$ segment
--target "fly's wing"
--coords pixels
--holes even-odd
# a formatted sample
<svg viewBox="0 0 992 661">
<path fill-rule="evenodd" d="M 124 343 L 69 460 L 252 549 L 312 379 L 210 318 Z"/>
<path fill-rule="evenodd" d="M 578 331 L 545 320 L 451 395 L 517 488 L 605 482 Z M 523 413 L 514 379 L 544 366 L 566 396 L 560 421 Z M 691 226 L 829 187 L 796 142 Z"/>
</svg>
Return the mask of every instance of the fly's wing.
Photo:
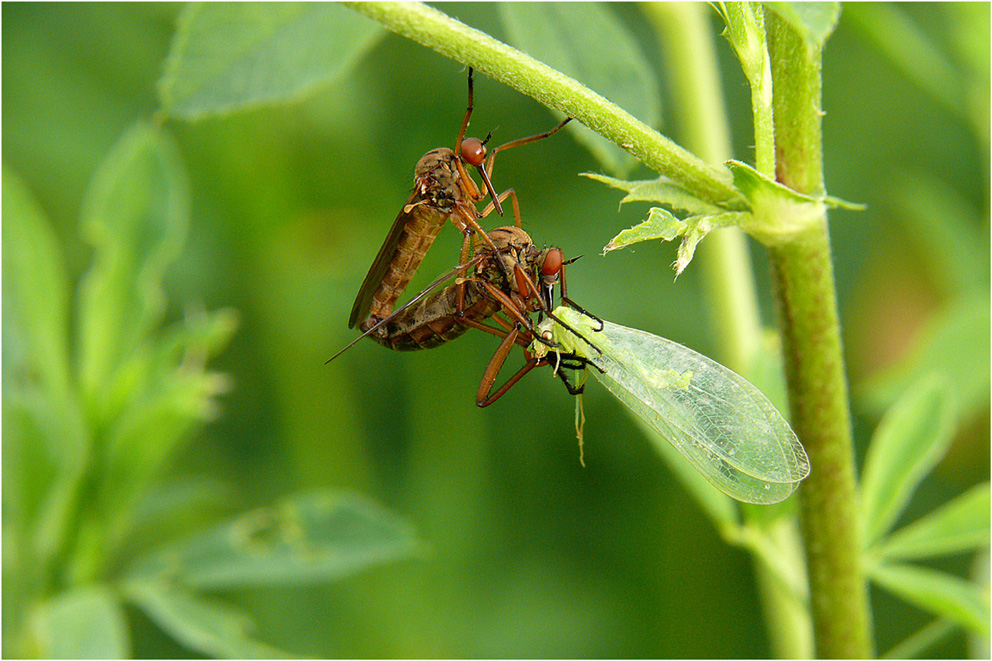
<svg viewBox="0 0 992 661">
<path fill-rule="evenodd" d="M 409 211 L 404 210 L 418 201 L 418 192 L 414 191 L 395 220 L 371 267 L 364 280 L 354 303 L 349 320 L 349 328 L 353 328 L 368 316 L 374 296 L 388 270 L 395 253 L 404 229 L 419 207 L 415 207 Z"/>
<path fill-rule="evenodd" d="M 419 293 L 390 314 L 365 330 L 360 336 L 356 338 L 325 362 L 326 365 L 332 361 L 361 340 L 383 326 L 403 315 L 413 306 L 432 293 L 445 282 L 456 276 L 459 271 L 473 267 L 487 257 L 486 253 L 476 256 L 466 264 L 457 266 L 438 277 Z"/>
<path fill-rule="evenodd" d="M 764 504 L 774 503 L 786 498 L 809 473 L 809 460 L 793 431 L 768 399 L 754 386 L 734 372 L 686 347 L 649 333 L 605 322 L 602 333 L 592 332 L 590 338 L 604 353 L 587 357 L 604 372 L 592 371 L 612 393 L 668 441 L 717 488 L 738 500 Z M 575 311 L 558 308 L 565 321 L 583 325 L 583 317 Z"/>
</svg>

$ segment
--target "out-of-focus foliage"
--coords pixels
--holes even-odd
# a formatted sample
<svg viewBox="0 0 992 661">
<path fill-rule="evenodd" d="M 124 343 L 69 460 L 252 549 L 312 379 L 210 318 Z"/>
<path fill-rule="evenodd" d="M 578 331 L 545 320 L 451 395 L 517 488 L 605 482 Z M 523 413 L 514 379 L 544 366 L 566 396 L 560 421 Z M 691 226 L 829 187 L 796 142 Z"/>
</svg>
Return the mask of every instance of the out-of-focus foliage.
<svg viewBox="0 0 992 661">
<path fill-rule="evenodd" d="M 529 376 L 489 410 L 474 407 L 474 390 L 497 341 L 476 333 L 433 351 L 395 354 L 362 342 L 328 367 L 323 361 L 353 337 L 346 324 L 352 298 L 411 185 L 413 165 L 430 148 L 453 145 L 465 104 L 465 68 L 374 27 L 355 27 L 354 42 L 365 54 L 329 82 L 301 78 L 299 101 L 190 123 L 169 118 L 161 127 L 141 123 L 161 107 L 156 85 L 176 73 L 167 60 L 181 7 L 157 4 L 3 5 L 4 315 L 4 643 L 27 630 L 32 654 L 170 656 L 296 653 L 317 656 L 559 656 L 760 657 L 768 654 L 748 560 L 725 545 L 620 406 L 600 388 L 587 389 L 584 469 L 574 442 L 573 401 L 544 370 Z M 868 204 L 865 212 L 831 211 L 831 232 L 860 452 L 864 452 L 884 410 L 930 376 L 949 390 L 953 422 L 925 440 L 949 444 L 936 470 L 887 514 L 878 552 L 887 559 L 914 560 L 952 551 L 927 567 L 967 577 L 974 520 L 989 473 L 988 4 L 847 6 L 824 49 L 825 173 L 829 193 Z M 648 213 L 640 201 L 617 209 L 615 192 L 577 174 L 605 169 L 568 135 L 586 129 L 574 126 L 548 140 L 499 155 L 494 185 L 517 190 L 526 227 L 535 241 L 587 256 L 569 268 L 569 295 L 598 315 L 675 340 L 719 360 L 694 267 L 672 282 L 676 247 L 650 242 L 600 258 L 601 246 Z M 147 576 L 168 540 L 188 539 L 233 576 L 245 567 L 219 541 L 232 528 L 274 551 L 341 532 L 317 491 L 357 490 L 412 522 L 433 553 L 327 583 L 300 580 L 172 583 Z M 183 414 L 217 413 L 154 461 L 166 471 L 142 499 L 135 483 L 78 486 L 96 451 L 116 474 L 135 479 L 171 432 L 150 419 L 124 421 L 138 386 L 155 383 L 187 398 Z M 552 127 L 557 119 L 530 100 L 478 76 L 471 134 L 494 132 L 497 143 Z M 752 162 L 749 97 L 730 46 L 720 43 L 738 160 Z M 890 649 L 931 617 L 880 592 L 873 594 L 878 649 Z M 156 202 L 155 232 L 115 234 L 120 259 L 141 259 L 149 267 L 128 284 L 112 274 L 135 267 L 108 256 L 102 222 L 128 222 L 138 205 Z M 660 49 L 636 5 L 603 7 L 656 73 Z M 122 145 L 148 145 L 155 157 L 133 163 L 129 195 L 113 206 L 105 174 Z M 518 32 L 493 5 L 445 5 L 446 12 L 503 40 Z M 413 291 L 456 262 L 460 238 L 446 227 L 411 286 Z M 179 361 L 181 346 L 209 345 L 213 357 L 231 331 L 212 310 L 236 309 L 240 326 L 210 366 Z M 175 378 L 226 373 L 230 388 L 201 409 L 203 391 Z M 347 511 L 393 525 L 402 549 L 409 530 L 364 500 L 347 499 Z M 89 548 L 81 563 L 38 585 L 69 547 Z M 194 545 L 168 556 L 178 572 L 203 565 Z M 966 531 L 949 551 L 926 546 L 934 531 Z M 956 633 L 926 653 L 960 657 L 966 649 Z M 893 25 L 927 47 L 905 50 L 885 37 Z M 920 570 L 891 562 L 877 573 L 880 583 Z M 768 325 L 773 322 L 759 247 L 756 269 Z M 77 642 L 57 635 L 68 623 L 93 635 Z M 95 547 L 112 530 L 118 554 Z M 318 20 L 293 24 L 301 42 Z M 99 450 L 117 424 L 116 452 Z M 183 246 L 171 220 L 186 215 Z M 338 557 L 325 571 L 336 578 L 347 561 Z M 60 595 L 39 604 L 20 600 L 32 594 Z M 663 109 L 678 103 L 661 82 Z M 284 506 L 262 508 L 296 491 Z M 652 178 L 639 167 L 628 178 Z"/>
<path fill-rule="evenodd" d="M 71 297 L 60 247 L 44 214 L 16 173 L 4 168 L 3 214 L 5 331 L 14 350 L 4 362 L 4 637 L 14 656 L 119 658 L 133 655 L 123 603 L 137 605 L 165 631 L 195 651 L 223 657 L 269 657 L 284 654 L 251 638 L 251 618 L 232 605 L 210 603 L 203 591 L 326 581 L 411 552 L 417 546 L 409 528 L 375 507 L 350 498 L 320 492 L 294 496 L 274 510 L 259 510 L 207 534 L 156 528 L 159 521 L 185 516 L 193 531 L 207 523 L 218 492 L 201 488 L 198 498 L 170 498 L 176 480 L 162 479 L 162 470 L 204 422 L 217 416 L 217 397 L 228 390 L 228 378 L 205 369 L 205 363 L 227 343 L 236 327 L 236 315 L 227 308 L 210 314 L 193 309 L 183 321 L 165 330 L 158 329 L 166 306 L 161 277 L 182 250 L 190 216 L 187 177 L 175 146 L 158 127 L 140 123 L 127 131 L 97 171 L 83 205 L 80 228 L 93 249 L 93 263 Z M 76 302 L 78 333 L 68 327 L 70 298 Z M 142 507 L 157 492 L 158 509 Z M 150 532 L 137 544 L 133 533 L 143 528 Z"/>
</svg>

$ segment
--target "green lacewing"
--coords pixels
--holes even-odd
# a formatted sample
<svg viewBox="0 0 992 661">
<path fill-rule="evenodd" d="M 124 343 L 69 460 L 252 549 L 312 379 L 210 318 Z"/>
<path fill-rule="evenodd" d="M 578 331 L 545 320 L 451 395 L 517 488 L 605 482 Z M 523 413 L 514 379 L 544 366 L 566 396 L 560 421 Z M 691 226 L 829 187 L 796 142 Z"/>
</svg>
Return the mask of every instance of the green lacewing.
<svg viewBox="0 0 992 661">
<path fill-rule="evenodd" d="M 537 355 L 557 351 L 571 353 L 590 361 L 593 375 L 625 405 L 676 448 L 714 487 L 740 501 L 759 504 L 772 504 L 786 499 L 809 473 L 809 459 L 790 426 L 764 394 L 738 374 L 687 347 L 649 333 L 604 321 L 595 320 L 569 307 L 560 305 L 553 314 L 590 341 L 581 338 L 550 318 L 542 321 L 537 330 L 561 348 L 551 349 L 536 341 L 530 348 Z"/>
</svg>

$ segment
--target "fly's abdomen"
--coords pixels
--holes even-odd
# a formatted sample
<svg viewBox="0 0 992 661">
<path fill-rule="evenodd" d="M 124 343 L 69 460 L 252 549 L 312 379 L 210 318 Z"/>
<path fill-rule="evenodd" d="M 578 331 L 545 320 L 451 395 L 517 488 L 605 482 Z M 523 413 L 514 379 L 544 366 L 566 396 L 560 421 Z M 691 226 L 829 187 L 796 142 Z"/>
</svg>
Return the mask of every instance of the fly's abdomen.
<svg viewBox="0 0 992 661">
<path fill-rule="evenodd" d="M 373 296 L 368 316 L 382 319 L 390 314 L 395 304 L 417 271 L 429 249 L 445 224 L 459 206 L 468 203 L 474 212 L 474 207 L 464 199 L 464 194 L 460 187 L 457 169 L 453 166 L 454 154 L 450 149 L 440 148 L 431 151 L 418 162 L 415 172 L 415 193 L 396 221 L 401 226 L 399 235 L 390 253 L 381 257 L 389 261 Z"/>
<path fill-rule="evenodd" d="M 474 281 L 465 282 L 464 312 L 460 317 L 456 312 L 457 285 L 450 285 L 434 293 L 389 321 L 368 336 L 376 342 L 392 350 L 405 351 L 434 348 L 464 334 L 471 327 L 461 322 L 464 317 L 481 323 L 499 311 L 499 305 L 487 297 Z M 375 321 L 369 320 L 362 324 L 363 331 L 373 326 Z"/>
<path fill-rule="evenodd" d="M 390 314 L 397 300 L 403 293 L 450 214 L 442 210 L 422 205 L 414 210 L 402 232 L 386 271 L 374 294 L 369 312 L 370 317 L 384 318 Z"/>
</svg>

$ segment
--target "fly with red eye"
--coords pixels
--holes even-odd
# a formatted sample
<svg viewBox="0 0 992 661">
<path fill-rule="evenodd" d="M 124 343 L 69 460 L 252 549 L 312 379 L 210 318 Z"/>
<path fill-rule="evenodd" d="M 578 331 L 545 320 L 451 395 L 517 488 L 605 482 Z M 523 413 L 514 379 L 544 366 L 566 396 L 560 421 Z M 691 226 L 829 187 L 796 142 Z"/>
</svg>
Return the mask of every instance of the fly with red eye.
<svg viewBox="0 0 992 661">
<path fill-rule="evenodd" d="M 534 356 L 528 349 L 535 340 L 551 348 L 558 348 L 554 342 L 535 329 L 546 315 L 587 342 L 594 351 L 599 352 L 594 343 L 583 336 L 553 313 L 555 288 L 560 284 L 562 303 L 598 322 L 599 328 L 593 331 L 602 330 L 602 321 L 568 298 L 563 266 L 574 263 L 580 256 L 564 261 L 562 250 L 555 247 L 538 251 L 524 232 L 517 229 L 530 245 L 527 253 L 519 253 L 512 267 L 518 291 L 503 293 L 497 291 L 493 282 L 485 280 L 482 284 L 492 298 L 499 300 L 505 315 L 515 323 L 508 324 L 497 316 L 492 318 L 504 328 L 499 330 L 490 327 L 476 326 L 503 338 L 485 370 L 477 394 L 477 406 L 485 407 L 495 402 L 533 368 L 550 364 L 547 358 Z M 588 359 L 569 352 L 555 351 L 554 374 L 563 382 L 570 395 L 582 394 L 583 386 L 573 384 L 566 376 L 565 371 L 580 371 L 592 364 Z M 523 347 L 526 363 L 493 393 L 493 384 L 515 343 Z M 537 314 L 536 324 L 530 317 L 531 312 Z"/>
<path fill-rule="evenodd" d="M 502 341 L 485 369 L 477 394 L 477 404 L 482 407 L 492 404 L 533 368 L 548 364 L 548 359 L 536 357 L 527 350 L 534 339 L 556 349 L 554 343 L 536 333 L 532 315 L 537 314 L 537 322 L 548 315 L 568 328 L 552 311 L 554 289 L 561 282 L 562 302 L 588 315 L 583 309 L 566 297 L 564 287 L 564 266 L 574 260 L 565 261 L 559 248 L 538 249 L 522 229 L 511 226 L 494 229 L 489 234 L 495 248 L 482 248 L 474 258 L 456 267 L 436 280 L 427 288 L 394 312 L 373 324 L 367 324 L 362 335 L 332 357 L 328 363 L 366 336 L 388 348 L 401 351 L 434 348 L 454 339 L 473 328 L 499 336 Z M 582 393 L 582 387 L 571 384 L 564 371 L 583 369 L 590 361 L 567 353 L 556 353 L 555 372 L 572 395 Z M 493 392 L 495 381 L 514 344 L 523 347 L 526 363 L 505 383 Z M 458 273 L 468 274 L 443 288 L 442 284 Z M 499 327 L 487 324 L 493 320 Z"/>
<path fill-rule="evenodd" d="M 349 320 L 349 327 L 360 326 L 364 331 L 386 318 L 416 272 L 441 228 L 449 220 L 464 234 L 459 264 L 467 264 L 472 250 L 472 236 L 491 251 L 497 248 L 477 222 L 494 211 L 503 215 L 502 202 L 509 197 L 512 202 L 516 227 L 520 227 L 520 213 L 516 192 L 511 188 L 498 195 L 491 180 L 495 157 L 498 152 L 550 137 L 571 120 L 565 120 L 549 131 L 503 144 L 488 152 L 485 146 L 492 134 L 483 139 L 464 138 L 473 109 L 474 93 L 471 67 L 468 74 L 468 106 L 453 150 L 446 148 L 434 149 L 423 156 L 416 166 L 413 191 L 397 217 L 366 276 L 354 302 Z M 485 185 L 481 189 L 468 174 L 465 163 L 477 169 Z M 480 214 L 475 204 L 488 197 L 492 199 Z"/>
</svg>

